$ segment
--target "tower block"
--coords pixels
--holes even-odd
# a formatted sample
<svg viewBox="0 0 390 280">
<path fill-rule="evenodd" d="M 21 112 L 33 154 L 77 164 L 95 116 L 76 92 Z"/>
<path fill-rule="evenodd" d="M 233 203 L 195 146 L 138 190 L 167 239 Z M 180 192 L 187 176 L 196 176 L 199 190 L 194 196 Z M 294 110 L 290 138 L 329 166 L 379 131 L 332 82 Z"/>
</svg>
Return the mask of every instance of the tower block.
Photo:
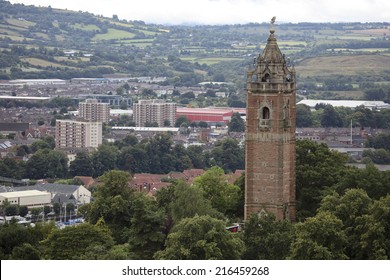
<svg viewBox="0 0 390 280">
<path fill-rule="evenodd" d="M 249 67 L 247 75 L 247 106 L 246 129 L 246 159 L 245 220 L 249 219 L 250 215 L 255 214 L 260 215 L 269 212 L 274 214 L 278 220 L 287 219 L 295 222 L 296 216 L 295 196 L 296 190 L 295 177 L 296 151 L 295 142 L 296 120 L 296 75 L 294 67 L 290 67 L 289 62 L 281 52 L 277 44 L 273 27 L 274 17 L 271 23 L 270 33 L 265 50 L 254 60 L 254 65 Z"/>
</svg>

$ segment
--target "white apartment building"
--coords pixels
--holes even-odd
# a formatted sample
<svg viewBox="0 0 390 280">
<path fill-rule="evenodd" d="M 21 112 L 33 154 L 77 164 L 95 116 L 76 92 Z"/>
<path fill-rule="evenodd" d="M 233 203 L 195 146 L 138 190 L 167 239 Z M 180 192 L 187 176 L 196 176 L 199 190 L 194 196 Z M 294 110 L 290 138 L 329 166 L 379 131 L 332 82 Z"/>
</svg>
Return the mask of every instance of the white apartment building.
<svg viewBox="0 0 390 280">
<path fill-rule="evenodd" d="M 170 126 L 174 126 L 176 119 L 176 111 L 177 107 L 176 103 L 168 103 L 163 100 L 154 99 L 152 100 L 139 100 L 139 102 L 133 104 L 133 118 L 136 123 L 137 127 L 142 127 L 146 125 L 144 124 L 148 122 L 150 123 L 157 122 L 159 127 L 163 127 L 165 120 L 169 120 Z"/>
<path fill-rule="evenodd" d="M 91 121 L 108 122 L 110 118 L 110 104 L 108 103 L 99 103 L 97 99 L 88 99 L 84 102 L 80 102 L 79 105 L 79 117 L 87 121 Z"/>
<path fill-rule="evenodd" d="M 102 122 L 88 122 L 84 121 L 62 120 L 56 120 L 56 136 L 55 138 L 56 148 L 64 149 L 71 148 L 97 148 L 102 142 Z"/>
</svg>

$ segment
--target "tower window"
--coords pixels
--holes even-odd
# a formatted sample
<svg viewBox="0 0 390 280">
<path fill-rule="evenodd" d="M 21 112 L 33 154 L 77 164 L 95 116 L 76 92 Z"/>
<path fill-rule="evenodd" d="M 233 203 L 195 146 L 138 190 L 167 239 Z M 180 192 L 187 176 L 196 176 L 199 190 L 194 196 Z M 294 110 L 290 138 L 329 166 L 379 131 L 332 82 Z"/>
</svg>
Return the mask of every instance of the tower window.
<svg viewBox="0 0 390 280">
<path fill-rule="evenodd" d="M 262 110 L 262 119 L 269 119 L 270 117 L 270 111 L 268 107 L 264 107 Z"/>
<path fill-rule="evenodd" d="M 270 82 L 270 74 L 267 73 L 263 76 L 262 81 L 263 82 Z"/>
</svg>

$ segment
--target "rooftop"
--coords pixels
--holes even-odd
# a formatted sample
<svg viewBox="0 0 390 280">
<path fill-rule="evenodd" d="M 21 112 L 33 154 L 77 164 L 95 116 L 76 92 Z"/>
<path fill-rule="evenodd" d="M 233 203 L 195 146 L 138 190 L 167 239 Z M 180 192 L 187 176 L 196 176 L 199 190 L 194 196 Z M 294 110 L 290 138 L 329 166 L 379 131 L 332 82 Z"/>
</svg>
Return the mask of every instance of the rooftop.
<svg viewBox="0 0 390 280">
<path fill-rule="evenodd" d="M 32 190 L 28 190 L 24 191 L 15 191 L 0 193 L 0 196 L 6 198 L 14 198 L 15 196 L 22 197 L 28 197 L 41 195 L 50 194 L 50 193 L 44 191 Z"/>
</svg>

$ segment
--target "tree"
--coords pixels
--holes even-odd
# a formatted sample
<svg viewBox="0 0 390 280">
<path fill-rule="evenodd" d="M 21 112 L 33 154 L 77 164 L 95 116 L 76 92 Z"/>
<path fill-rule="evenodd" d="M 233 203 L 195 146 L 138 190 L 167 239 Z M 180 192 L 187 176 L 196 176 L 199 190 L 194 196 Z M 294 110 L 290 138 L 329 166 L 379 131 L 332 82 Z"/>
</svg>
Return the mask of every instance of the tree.
<svg viewBox="0 0 390 280">
<path fill-rule="evenodd" d="M 98 147 L 97 151 L 92 154 L 92 158 L 94 174 L 94 178 L 102 175 L 107 171 L 116 169 L 117 156 L 118 157 L 119 152 L 117 148 L 117 147 L 111 145 L 105 144 L 103 144 Z"/>
<path fill-rule="evenodd" d="M 67 227 L 62 230 L 54 230 L 42 243 L 45 249 L 45 258 L 48 259 L 62 260 L 79 259 L 87 252 L 89 248 L 99 245 L 103 246 L 108 249 L 112 247 L 114 243 L 111 236 L 108 235 L 97 227 L 88 223 L 84 223 L 75 227 Z"/>
<path fill-rule="evenodd" d="M 311 216 L 314 216 L 322 198 L 328 193 L 330 193 L 330 188 L 338 183 L 342 178 L 347 168 L 345 165 L 347 158 L 338 152 L 332 151 L 324 144 L 318 144 L 312 141 L 305 140 L 303 141 L 297 141 L 296 152 L 296 186 L 297 208 L 297 214 L 298 218 L 303 218 Z"/>
<path fill-rule="evenodd" d="M 245 123 L 243 119 L 241 117 L 240 113 L 236 112 L 237 113 L 233 113 L 230 121 L 228 124 L 228 131 L 231 132 L 244 132 L 245 130 Z"/>
<path fill-rule="evenodd" d="M 92 159 L 88 153 L 84 152 L 81 152 L 77 153 L 75 158 L 70 164 L 69 169 L 69 173 L 73 176 L 93 176 L 94 173 Z"/>
<path fill-rule="evenodd" d="M 179 116 L 176 120 L 175 125 L 175 127 L 188 126 L 190 122 L 187 117 L 183 116 Z"/>
<path fill-rule="evenodd" d="M 190 159 L 192 164 L 194 168 L 201 169 L 205 168 L 205 162 L 203 154 L 203 148 L 202 146 L 198 146 L 192 145 L 187 148 L 187 154 Z"/>
<path fill-rule="evenodd" d="M 120 155 L 119 155 L 117 164 L 118 168 L 122 170 L 129 171 L 134 174 L 135 173 L 149 172 L 149 168 L 146 150 L 138 145 L 134 147 L 126 147 L 122 148 Z"/>
<path fill-rule="evenodd" d="M 290 257 L 291 259 L 310 260 L 340 260 L 349 258 L 345 255 L 345 250 L 347 243 L 347 237 L 343 229 L 343 225 L 342 221 L 332 214 L 328 212 L 321 212 L 314 217 L 309 218 L 304 222 L 299 223 L 295 225 L 295 238 L 291 245 L 291 252 Z"/>
<path fill-rule="evenodd" d="M 343 230 L 346 234 L 347 240 L 346 248 L 345 252 L 350 259 L 381 259 L 386 258 L 386 252 L 384 251 L 386 239 L 384 232 L 383 224 L 371 215 L 372 200 L 368 196 L 366 192 L 360 189 L 348 189 L 342 197 L 335 193 L 327 196 L 322 201 L 319 209 L 319 213 L 325 212 L 329 212 L 333 214 L 343 222 Z"/>
<path fill-rule="evenodd" d="M 313 124 L 313 119 L 310 107 L 304 104 L 298 104 L 296 107 L 296 126 L 299 127 L 311 127 Z"/>
<path fill-rule="evenodd" d="M 5 215 L 8 216 L 14 216 L 18 215 L 18 205 L 14 204 L 11 204 L 5 207 Z"/>
<path fill-rule="evenodd" d="M 163 125 L 165 127 L 170 127 L 171 125 L 171 124 L 170 120 L 166 119 L 165 118 Z"/>
<path fill-rule="evenodd" d="M 217 142 L 211 152 L 213 160 L 212 164 L 221 167 L 226 173 L 233 172 L 238 169 L 245 169 L 245 154 L 244 149 L 240 147 L 237 139 L 226 138 Z"/>
<path fill-rule="evenodd" d="M 219 211 L 224 214 L 230 210 L 235 209 L 237 204 L 238 204 L 240 191 L 239 187 L 228 183 L 225 178 L 223 169 L 216 167 L 212 167 L 202 175 L 196 178 L 192 184 L 202 190 L 205 198 L 210 200 L 212 206 Z"/>
<path fill-rule="evenodd" d="M 239 239 L 237 235 L 226 230 L 224 222 L 209 216 L 194 216 L 196 217 L 182 219 L 171 231 L 165 244 L 165 249 L 156 253 L 154 258 L 162 260 L 213 260 L 211 259 L 218 260 L 241 259 L 240 258 L 245 248 L 243 241 Z"/>
<path fill-rule="evenodd" d="M 96 224 L 100 218 L 103 218 L 112 233 L 113 237 L 117 243 L 122 244 L 128 241 L 128 236 L 123 233 L 129 231 L 133 214 L 132 207 L 132 198 L 134 194 L 134 191 L 130 190 L 129 185 L 130 175 L 123 171 L 112 170 L 100 177 L 102 184 L 97 187 L 94 198 L 95 198 L 93 202 L 89 204 L 88 208 L 85 214 L 86 219 L 92 224 Z"/>
<path fill-rule="evenodd" d="M 159 174 L 164 174 L 168 173 L 173 170 L 175 170 L 174 163 L 175 165 L 175 160 L 172 147 L 173 143 L 171 136 L 167 133 L 163 133 L 155 135 L 147 144 L 145 148 L 147 161 L 149 168 L 150 173 Z"/>
<path fill-rule="evenodd" d="M 390 196 L 389 194 L 375 201 L 374 201 L 372 205 L 371 204 L 370 212 L 375 221 L 376 221 L 381 225 L 383 230 L 381 233 L 385 238 L 384 239 L 384 243 L 382 247 L 387 258 L 388 260 L 390 257 L 390 241 L 388 237 L 390 233 Z"/>
<path fill-rule="evenodd" d="M 187 153 L 187 151 L 183 145 L 181 144 L 176 144 L 173 149 L 174 157 L 174 170 L 181 172 L 185 171 L 184 170 L 192 168 L 192 163 L 190 158 Z"/>
<path fill-rule="evenodd" d="M 63 152 L 55 150 L 45 149 L 41 149 L 33 154 L 27 162 L 26 165 L 26 176 L 32 179 L 51 178 L 63 178 L 67 176 L 68 172 L 68 160 L 66 156 Z"/>
<path fill-rule="evenodd" d="M 129 231 L 129 239 L 128 241 L 130 249 L 137 259 L 152 259 L 154 254 L 158 251 L 162 249 L 165 239 L 165 235 L 163 234 L 164 226 L 164 219 L 163 212 L 156 207 L 156 202 L 148 197 L 143 193 L 136 193 L 132 202 L 132 207 L 133 215 L 131 221 L 132 225 Z"/>
<path fill-rule="evenodd" d="M 271 214 L 267 214 L 260 217 L 257 215 L 253 214 L 245 224 L 243 236 L 243 240 L 245 243 L 246 250 L 243 256 L 243 259 L 259 260 L 266 259 L 270 259 L 281 260 L 285 259 L 289 256 L 292 239 L 292 224 L 286 220 L 282 221 L 276 221 L 275 216 Z"/>
<path fill-rule="evenodd" d="M 201 189 L 197 187 L 187 185 L 184 181 L 179 181 L 176 185 L 174 190 L 173 199 L 171 196 L 171 201 L 169 204 L 169 213 L 174 223 L 177 223 L 181 220 L 185 218 L 191 218 L 197 215 L 199 216 L 208 215 L 216 218 L 220 216 L 216 210 L 212 208 L 211 202 L 203 196 L 203 193 Z"/>
<path fill-rule="evenodd" d="M 2 256 L 2 259 L 8 259 L 11 255 L 14 249 L 15 248 L 22 245 L 26 243 L 30 244 L 35 248 L 38 244 L 38 240 L 34 234 L 33 235 L 30 229 L 11 221 L 11 222 L 4 225 L 0 227 L 0 256 Z"/>
<path fill-rule="evenodd" d="M 387 195 L 390 191 L 390 187 L 388 183 L 390 179 L 390 171 L 385 171 L 383 172 L 378 170 L 373 164 L 367 164 L 365 169 L 350 168 L 335 186 L 336 191 L 340 194 L 344 194 L 347 189 L 358 188 L 363 190 L 367 193 L 370 198 L 374 199 L 378 199 L 382 197 Z"/>
<path fill-rule="evenodd" d="M 12 250 L 12 255 L 11 253 L 10 259 L 15 260 L 40 260 L 40 254 L 39 250 L 35 247 L 28 243 L 24 243 L 16 247 Z"/>
<path fill-rule="evenodd" d="M 326 105 L 323 112 L 321 119 L 321 125 L 324 127 L 341 127 L 343 126 L 343 122 L 342 119 L 339 114 L 334 108 L 332 105 Z"/>
</svg>

